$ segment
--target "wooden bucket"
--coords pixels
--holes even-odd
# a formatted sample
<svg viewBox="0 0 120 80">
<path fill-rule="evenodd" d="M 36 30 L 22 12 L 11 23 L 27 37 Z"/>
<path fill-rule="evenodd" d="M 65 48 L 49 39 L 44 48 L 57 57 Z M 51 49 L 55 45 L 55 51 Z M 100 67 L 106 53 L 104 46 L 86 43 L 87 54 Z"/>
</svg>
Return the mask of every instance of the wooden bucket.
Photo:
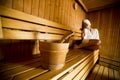
<svg viewBox="0 0 120 80">
<path fill-rule="evenodd" d="M 45 69 L 56 70 L 60 69 L 64 66 L 67 53 L 68 53 L 69 47 L 69 43 L 59 43 L 45 42 L 41 42 L 39 43 L 41 58 L 42 58 L 41 62 L 42 60 L 41 64 L 42 62 L 42 67 Z"/>
</svg>

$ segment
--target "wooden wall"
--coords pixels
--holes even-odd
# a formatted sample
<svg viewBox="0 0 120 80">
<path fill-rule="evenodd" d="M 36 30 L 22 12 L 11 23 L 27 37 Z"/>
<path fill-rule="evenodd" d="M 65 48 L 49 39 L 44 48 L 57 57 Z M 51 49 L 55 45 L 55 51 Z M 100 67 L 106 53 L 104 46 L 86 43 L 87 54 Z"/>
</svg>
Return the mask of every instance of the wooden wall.
<svg viewBox="0 0 120 80">
<path fill-rule="evenodd" d="M 88 13 L 88 18 L 91 20 L 92 24 L 93 27 L 97 27 L 99 29 L 101 41 L 102 41 L 101 49 L 100 51 L 101 57 L 103 57 L 107 59 L 112 59 L 110 60 L 119 61 L 120 63 L 120 37 L 119 39 L 120 31 L 120 8 L 118 7 L 113 7 L 115 8 L 110 8 L 98 11 Z M 120 64 L 119 65 L 120 67 Z"/>
<path fill-rule="evenodd" d="M 75 0 L 0 0 L 0 4 L 4 6 L 8 6 L 7 7 L 15 9 L 29 14 L 37 16 L 43 18 L 57 22 L 70 27 L 73 29 L 79 29 L 81 27 L 81 23 L 82 19 L 84 19 L 86 15 L 86 14 L 79 5 L 76 10 L 74 8 Z"/>
<path fill-rule="evenodd" d="M 76 30 L 80 29 L 81 25 L 83 19 L 85 18 L 86 14 L 83 9 L 79 6 L 78 5 L 76 11 L 74 8 L 74 4 L 76 3 L 75 0 L 0 0 L 0 5 L 20 11 L 33 15 L 39 17 L 54 21 L 58 23 L 62 24 L 66 26 L 69 26 L 71 30 L 72 29 Z M 11 48 L 6 48 L 12 50 L 13 50 L 15 46 L 12 45 L 17 44 L 16 46 L 18 46 L 19 43 L 20 44 L 22 45 L 19 45 L 19 48 L 16 49 L 19 51 L 18 49 L 20 49 L 24 51 L 24 52 L 17 53 L 16 55 L 19 54 L 17 58 L 19 57 L 23 57 L 24 55 L 28 55 L 30 54 L 31 56 L 31 53 L 28 53 L 23 49 L 25 44 L 27 49 L 26 50 L 30 49 L 27 46 L 31 46 L 27 44 L 24 43 L 27 41 L 18 42 L 20 41 L 16 42 L 18 43 L 13 43 L 15 42 L 10 40 L 9 43 L 10 41 L 9 47 Z M 39 49 L 38 47 L 39 45 L 37 40 L 35 43 L 35 49 L 33 50 L 33 54 L 39 54 Z M 11 59 L 12 53 L 14 58 L 14 53 L 16 53 L 15 50 L 13 54 L 13 52 L 9 52 L 5 54 L 7 55 L 6 59 L 10 56 Z M 31 41 L 27 42 L 32 45 Z"/>
</svg>

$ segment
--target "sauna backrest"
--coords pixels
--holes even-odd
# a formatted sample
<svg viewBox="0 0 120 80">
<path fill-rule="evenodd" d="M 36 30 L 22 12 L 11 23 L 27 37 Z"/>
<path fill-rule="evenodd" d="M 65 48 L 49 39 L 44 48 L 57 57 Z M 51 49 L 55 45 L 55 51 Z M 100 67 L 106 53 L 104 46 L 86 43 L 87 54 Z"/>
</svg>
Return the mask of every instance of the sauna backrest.
<svg viewBox="0 0 120 80">
<path fill-rule="evenodd" d="M 0 39 L 33 39 L 50 40 L 60 40 L 64 35 L 65 34 L 69 31 L 71 31 L 71 29 L 70 27 L 62 25 L 58 23 L 52 21 L 46 20 L 45 19 L 36 17 L 22 12 L 12 9 L 1 6 L 0 7 Z M 73 39 L 81 39 L 81 31 L 79 30 L 72 30 L 72 31 L 76 33 L 74 34 Z"/>
</svg>

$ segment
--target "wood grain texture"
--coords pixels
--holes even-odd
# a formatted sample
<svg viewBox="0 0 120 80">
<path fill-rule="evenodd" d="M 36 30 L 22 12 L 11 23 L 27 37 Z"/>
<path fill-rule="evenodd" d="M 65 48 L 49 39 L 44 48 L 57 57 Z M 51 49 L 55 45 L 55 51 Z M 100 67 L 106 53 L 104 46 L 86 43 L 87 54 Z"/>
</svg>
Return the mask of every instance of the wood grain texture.
<svg viewBox="0 0 120 80">
<path fill-rule="evenodd" d="M 46 9 L 45 10 L 45 6 L 46 0 L 40 0 L 39 3 L 39 8 L 38 6 L 39 13 L 39 17 L 44 18 Z"/>
<path fill-rule="evenodd" d="M 52 40 L 59 40 L 63 37 L 60 35 L 46 34 L 42 34 L 37 32 L 30 32 L 15 30 L 9 30 L 3 29 L 3 38 L 6 39 L 39 39 Z"/>
<path fill-rule="evenodd" d="M 13 29 L 24 30 L 36 32 L 35 31 L 41 32 L 52 33 L 65 34 L 67 33 L 67 31 L 54 28 L 46 26 L 35 24 L 27 22 L 16 20 L 8 18 L 6 18 L 3 17 L 1 18 L 2 22 L 3 25 L 1 26 L 5 28 L 11 28 Z M 79 34 L 78 33 L 74 34 L 79 36 Z M 21 25 L 20 26 L 20 24 L 21 24 Z"/>
<path fill-rule="evenodd" d="M 90 1 L 84 0 L 78 0 L 84 8 L 84 5 L 86 7 L 85 10 L 88 11 L 88 12 L 102 9 L 116 6 L 117 5 L 119 5 L 120 1 L 118 0 L 105 0 L 107 1 L 99 0 L 95 1 L 97 0 L 88 0 Z M 83 6 L 82 4 L 83 2 Z M 87 10 L 86 9 L 87 7 Z"/>
<path fill-rule="evenodd" d="M 0 10 L 0 15 L 7 16 L 8 17 L 12 17 L 13 18 L 22 20 L 35 23 L 38 24 L 43 24 L 43 25 L 55 27 L 60 28 L 61 26 L 62 29 L 71 30 L 67 27 L 69 26 L 65 26 L 61 24 L 48 20 L 34 16 L 30 15 L 27 14 L 16 10 L 11 9 L 1 6 L 0 5 L 1 12 Z M 14 13 L 14 14 L 13 15 L 13 13 Z"/>
<path fill-rule="evenodd" d="M 96 64 L 92 71 L 92 73 L 89 73 L 89 74 L 86 80 L 119 80 L 120 78 L 119 74 L 119 70 L 115 70 L 101 65 L 97 64 L 97 66 Z"/>
<path fill-rule="evenodd" d="M 84 10 L 80 7 L 79 6 L 77 10 L 74 10 L 73 5 L 76 2 L 72 0 L 63 0 L 65 1 L 57 0 L 58 1 L 54 0 L 48 0 L 50 1 L 42 0 L 16 0 L 18 1 L 14 0 L 2 0 L 1 4 L 0 2 L 1 5 L 9 7 L 20 11 L 25 12 L 29 14 L 31 14 L 38 17 L 44 18 L 49 20 L 56 21 L 58 23 L 60 23 L 66 26 L 68 26 L 68 28 L 75 31 L 75 30 L 78 31 L 79 31 L 79 28 L 80 30 L 82 24 L 81 21 L 85 18 L 86 12 L 85 14 Z"/>
<path fill-rule="evenodd" d="M 12 1 L 14 0 L 0 0 L 0 5 L 6 6 L 7 7 L 12 8 Z"/>
<path fill-rule="evenodd" d="M 39 0 L 32 0 L 32 6 L 31 4 L 32 8 L 32 12 L 31 10 L 32 15 L 37 16 L 39 15 Z"/>
<path fill-rule="evenodd" d="M 45 8 L 44 12 L 45 10 L 44 14 L 44 17 L 43 18 L 50 20 L 50 0 L 43 0 L 45 1 L 45 5 L 44 10 Z"/>
<path fill-rule="evenodd" d="M 94 12 L 88 13 L 88 17 L 90 20 L 92 24 L 92 27 L 97 28 L 99 29 L 100 37 L 101 41 L 102 41 L 100 53 L 101 53 L 101 56 L 104 56 L 109 58 L 120 62 L 120 53 L 119 55 L 120 51 L 120 44 L 119 46 L 120 42 L 120 37 L 119 39 L 120 30 L 119 25 L 120 27 L 120 20 L 119 22 L 120 16 L 120 15 L 117 14 L 120 14 L 120 8 L 118 7 L 113 7 L 115 8 L 110 8 Z"/>
<path fill-rule="evenodd" d="M 81 54 L 79 54 L 80 56 L 77 57 L 73 59 L 69 62 L 66 63 L 65 67 L 63 67 L 62 69 L 59 70 L 56 70 L 56 71 L 51 71 L 47 73 L 40 76 L 36 77 L 33 80 L 38 80 L 39 79 L 39 80 L 43 80 L 44 79 L 46 80 L 46 79 L 52 79 L 52 80 L 55 80 L 57 79 L 63 75 L 67 72 L 75 67 L 74 67 L 77 66 L 78 64 L 81 63 L 81 61 L 85 60 L 86 59 L 94 54 L 91 53 L 91 55 L 88 56 L 86 56 L 86 58 L 82 59 L 82 57 L 84 57 L 86 55 L 89 55 L 85 53 L 84 55 L 83 54 L 82 55 Z M 73 52 L 74 51 L 74 53 L 76 53 L 76 51 L 77 51 L 78 54 L 79 50 L 71 50 Z M 83 50 L 83 53 L 84 53 L 84 50 Z M 82 52 L 81 52 L 82 53 Z M 81 59 L 80 58 L 81 58 Z M 82 60 L 81 60 L 82 59 Z M 74 64 L 74 65 L 73 65 Z M 47 76 L 47 77 L 46 77 Z"/>
<path fill-rule="evenodd" d="M 31 14 L 31 12 L 32 0 L 24 0 L 23 5 L 24 7 L 23 12 L 30 14 Z"/>
<path fill-rule="evenodd" d="M 24 5 L 23 4 L 23 0 L 13 0 L 13 9 L 20 10 L 18 11 L 23 11 Z"/>
</svg>

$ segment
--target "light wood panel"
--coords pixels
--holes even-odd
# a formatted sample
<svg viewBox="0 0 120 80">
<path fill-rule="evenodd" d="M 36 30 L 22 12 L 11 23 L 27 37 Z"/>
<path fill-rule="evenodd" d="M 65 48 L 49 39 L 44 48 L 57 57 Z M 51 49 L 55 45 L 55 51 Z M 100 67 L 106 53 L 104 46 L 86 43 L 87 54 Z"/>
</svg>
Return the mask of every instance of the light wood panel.
<svg viewBox="0 0 120 80">
<path fill-rule="evenodd" d="M 23 5 L 24 7 L 23 11 L 26 13 L 31 14 L 32 10 L 31 12 L 32 0 L 24 0 Z M 35 9 L 35 8 L 34 7 L 34 9 Z"/>
<path fill-rule="evenodd" d="M 44 13 L 44 18 L 49 20 L 50 14 L 50 0 L 43 0 L 45 1 L 45 5 L 44 10 L 45 8 Z"/>
<path fill-rule="evenodd" d="M 120 22 L 119 18 L 120 20 L 120 15 L 117 14 L 120 14 L 120 8 L 118 7 L 113 7 L 115 8 L 110 8 L 94 12 L 88 13 L 88 17 L 90 20 L 92 24 L 92 27 L 97 28 L 99 29 L 100 37 L 100 38 L 102 42 L 100 52 L 101 54 L 99 55 L 107 57 L 112 60 L 115 60 L 120 62 L 120 53 L 119 55 L 120 51 L 120 47 L 119 43 L 120 45 L 120 40 L 119 36 L 120 32 L 120 26 L 119 28 L 120 24 Z"/>
<path fill-rule="evenodd" d="M 12 4 L 13 9 L 20 10 L 18 11 L 23 11 L 23 7 L 24 9 L 23 4 L 23 0 L 13 0 L 13 6 Z"/>
<path fill-rule="evenodd" d="M 29 23 L 22 21 L 16 20 L 8 18 L 1 17 L 3 18 L 1 18 L 2 22 L 2 27 L 15 29 L 22 30 L 31 31 L 35 32 L 34 31 L 38 32 L 36 31 L 40 32 L 53 33 L 64 34 L 68 32 L 66 31 L 54 28 L 48 27 L 49 26 L 44 26 L 36 24 L 32 23 L 34 24 L 30 23 Z"/>
<path fill-rule="evenodd" d="M 39 0 L 32 0 L 32 6 L 31 4 L 32 8 L 31 14 L 35 16 L 38 16 L 40 12 L 39 11 Z"/>
<path fill-rule="evenodd" d="M 112 68 L 116 70 L 119 70 L 120 64 L 120 62 L 113 59 L 112 59 L 105 57 L 101 56 L 99 60 L 101 61 L 98 63 L 107 67 Z"/>
<path fill-rule="evenodd" d="M 85 66 L 84 67 L 74 78 L 73 80 L 83 80 L 87 77 L 88 73 L 85 73 L 88 71 L 89 73 L 91 69 L 94 65 L 98 59 L 98 55 L 95 55 L 97 56 L 93 56 L 95 57 L 94 62 L 91 61 Z"/>
<path fill-rule="evenodd" d="M 2 0 L 0 4 L 4 6 L 6 6 L 20 11 L 25 12 L 32 15 L 47 19 L 54 21 L 57 21 L 55 22 L 60 23 L 66 26 L 70 26 L 68 28 L 72 29 L 73 30 L 80 31 L 78 30 L 82 27 L 81 25 L 81 21 L 85 18 L 85 14 L 86 14 L 83 9 L 79 6 L 78 7 L 75 11 L 73 7 L 74 3 L 77 3 L 73 0 L 63 0 L 65 1 L 57 0 L 58 1 L 54 0 L 47 0 L 49 1 L 45 0 L 21 0 L 15 1 L 17 0 Z"/>
<path fill-rule="evenodd" d="M 64 29 L 69 30 L 71 30 L 67 27 L 69 26 L 66 26 L 59 24 L 55 22 L 44 19 L 40 18 L 30 15 L 26 14 L 22 12 L 17 11 L 12 9 L 9 9 L 5 7 L 1 6 L 0 8 L 0 10 L 1 8 L 0 15 L 4 15 L 5 16 L 14 18 L 18 19 L 32 22 L 45 25 L 48 26 L 46 25 L 50 26 Z M 14 14 L 13 15 L 13 13 L 14 13 Z"/>
<path fill-rule="evenodd" d="M 62 37 L 62 35 L 58 35 L 48 34 L 44 34 L 36 32 L 30 32 L 15 30 L 11 30 L 3 29 L 3 38 L 6 39 L 37 39 L 50 40 L 60 40 Z"/>
<path fill-rule="evenodd" d="M 39 11 L 39 17 L 44 18 L 45 14 L 45 9 L 46 11 L 45 6 L 45 1 L 47 0 L 39 0 L 39 7 L 35 9 L 38 9 Z"/>
<path fill-rule="evenodd" d="M 12 8 L 12 4 L 13 0 L 0 0 L 0 5 L 6 6 L 7 7 Z"/>
</svg>

